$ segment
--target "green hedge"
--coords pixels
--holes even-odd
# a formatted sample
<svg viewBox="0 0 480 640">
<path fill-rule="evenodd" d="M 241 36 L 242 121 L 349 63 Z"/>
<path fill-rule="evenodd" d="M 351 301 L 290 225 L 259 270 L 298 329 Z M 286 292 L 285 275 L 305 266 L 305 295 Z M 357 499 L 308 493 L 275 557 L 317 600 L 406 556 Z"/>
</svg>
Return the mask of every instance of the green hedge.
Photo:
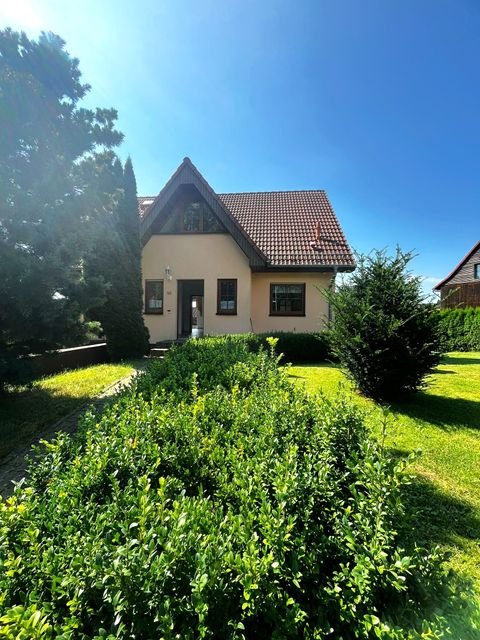
<svg viewBox="0 0 480 640">
<path fill-rule="evenodd" d="M 415 549 L 403 551 L 396 530 L 403 516 L 401 489 L 406 481 L 401 463 L 391 458 L 368 434 L 365 414 L 342 396 L 332 403 L 313 399 L 289 383 L 287 375 L 265 351 L 253 353 L 236 338 L 195 340 L 171 351 L 163 362 L 153 364 L 134 386 L 100 415 L 87 414 L 77 438 L 62 435 L 56 443 L 46 445 L 43 458 L 31 470 L 30 486 L 20 486 L 12 499 L 0 504 L 0 637 L 76 639 L 99 638 L 226 638 L 230 639 L 271 638 L 433 638 L 427 621 L 415 628 L 419 612 L 438 591 L 439 559 Z"/>
<path fill-rule="evenodd" d="M 276 351 L 284 354 L 284 361 L 293 363 L 312 362 L 322 362 L 333 358 L 330 347 L 330 333 L 326 330 L 318 333 L 275 332 L 271 333 L 259 334 L 260 343 L 265 349 L 267 344 L 267 338 L 273 337 L 278 340 Z"/>
<path fill-rule="evenodd" d="M 230 336 L 231 340 L 246 344 L 249 350 L 256 352 L 261 348 L 268 350 L 268 339 L 273 338 L 277 339 L 276 350 L 277 354 L 283 354 L 282 362 L 298 363 L 330 361 L 334 357 L 331 351 L 330 342 L 330 332 L 327 330 L 320 332 L 301 333 L 297 332 L 272 332 L 257 334 L 252 333 L 246 334 L 238 334 Z"/>
<path fill-rule="evenodd" d="M 441 311 L 441 324 L 443 348 L 447 351 L 475 351 L 480 350 L 480 307 L 476 308 L 456 309 L 445 309 Z"/>
</svg>

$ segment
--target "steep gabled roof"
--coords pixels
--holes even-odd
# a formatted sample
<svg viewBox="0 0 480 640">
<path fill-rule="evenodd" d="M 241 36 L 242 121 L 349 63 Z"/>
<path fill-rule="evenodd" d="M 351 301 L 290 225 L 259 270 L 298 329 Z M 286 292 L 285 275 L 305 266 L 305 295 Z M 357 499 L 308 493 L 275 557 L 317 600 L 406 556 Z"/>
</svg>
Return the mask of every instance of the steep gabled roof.
<svg viewBox="0 0 480 640">
<path fill-rule="evenodd" d="M 164 207 L 178 188 L 182 185 L 193 184 L 221 222 L 247 256 L 252 267 L 261 268 L 266 266 L 267 258 L 255 244 L 238 222 L 219 199 L 213 190 L 193 164 L 190 159 L 186 157 L 152 203 L 145 205 L 145 201 L 150 199 L 146 197 L 139 198 L 140 209 L 144 204 L 144 210 L 140 227 L 142 240 L 144 245 L 152 235 L 151 226 L 164 211 Z"/>
<path fill-rule="evenodd" d="M 145 244 L 151 234 L 151 227 L 176 189 L 183 184 L 194 184 L 222 222 L 249 258 L 252 268 L 259 269 L 331 270 L 350 271 L 355 267 L 355 261 L 326 193 L 322 190 L 216 194 L 187 157 L 157 197 L 139 197 L 142 237 Z"/>
<path fill-rule="evenodd" d="M 457 265 L 448 276 L 435 286 L 433 290 L 440 290 L 442 286 L 446 285 L 458 272 L 470 258 L 480 247 L 480 239 L 474 246 Z"/>
</svg>

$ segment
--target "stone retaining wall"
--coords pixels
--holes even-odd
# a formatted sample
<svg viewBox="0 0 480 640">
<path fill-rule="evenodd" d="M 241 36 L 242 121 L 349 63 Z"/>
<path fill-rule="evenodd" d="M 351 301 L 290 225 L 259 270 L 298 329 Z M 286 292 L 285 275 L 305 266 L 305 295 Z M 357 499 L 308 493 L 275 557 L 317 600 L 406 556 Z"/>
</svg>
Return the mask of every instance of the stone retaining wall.
<svg viewBox="0 0 480 640">
<path fill-rule="evenodd" d="M 106 347 L 106 342 L 84 346 L 58 350 L 52 354 L 33 356 L 32 358 L 36 371 L 38 375 L 47 375 L 59 372 L 68 369 L 74 369 L 86 366 L 108 362 L 109 360 Z"/>
</svg>

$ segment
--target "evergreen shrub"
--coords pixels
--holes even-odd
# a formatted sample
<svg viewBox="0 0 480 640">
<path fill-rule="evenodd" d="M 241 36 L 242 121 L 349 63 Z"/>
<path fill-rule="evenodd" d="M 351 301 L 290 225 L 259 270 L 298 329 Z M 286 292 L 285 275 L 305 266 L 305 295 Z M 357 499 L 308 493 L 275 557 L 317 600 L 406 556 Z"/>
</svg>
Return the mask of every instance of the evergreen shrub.
<svg viewBox="0 0 480 640">
<path fill-rule="evenodd" d="M 406 268 L 413 256 L 398 249 L 395 256 L 390 257 L 383 251 L 377 251 L 370 255 L 360 257 L 356 269 L 351 275 L 349 280 L 341 284 L 336 291 L 326 292 L 334 311 L 334 322 L 331 334 L 332 349 L 361 393 L 380 401 L 397 400 L 422 388 L 427 378 L 441 358 L 441 336 L 439 314 L 434 305 L 425 300 L 422 290 L 421 278 L 412 276 Z"/>
<path fill-rule="evenodd" d="M 403 462 L 392 459 L 368 432 L 366 416 L 344 396 L 331 403 L 312 398 L 293 385 L 268 352 L 252 353 L 242 341 L 228 337 L 193 341 L 171 351 L 163 362 L 153 364 L 133 386 L 99 415 L 87 413 L 77 437 L 65 436 L 45 446 L 44 455 L 31 470 L 30 484 L 18 487 L 13 498 L 0 503 L 0 616 L 3 637 L 77 639 L 126 638 L 346 638 L 435 638 L 433 622 L 413 627 L 439 585 L 439 559 L 434 551 L 428 556 L 418 549 L 402 550 L 397 529 L 403 515 L 401 489 L 406 480 Z"/>
<path fill-rule="evenodd" d="M 442 340 L 442 346 L 445 351 L 476 351 L 480 350 L 480 307 L 474 308 L 470 308 L 461 309 L 445 309 L 440 311 L 440 321 Z"/>
</svg>

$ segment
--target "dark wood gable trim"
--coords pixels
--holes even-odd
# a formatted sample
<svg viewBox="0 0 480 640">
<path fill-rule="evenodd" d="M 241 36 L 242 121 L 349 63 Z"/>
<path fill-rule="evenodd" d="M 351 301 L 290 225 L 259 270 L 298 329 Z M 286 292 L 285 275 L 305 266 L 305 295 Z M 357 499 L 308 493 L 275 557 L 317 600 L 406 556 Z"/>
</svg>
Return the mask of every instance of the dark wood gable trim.
<svg viewBox="0 0 480 640">
<path fill-rule="evenodd" d="M 257 269 L 265 268 L 268 262 L 267 257 L 260 251 L 223 204 L 218 199 L 215 193 L 188 158 L 185 158 L 182 163 L 166 184 L 150 207 L 141 223 L 141 235 L 143 246 L 147 243 L 152 235 L 152 225 L 160 216 L 165 215 L 165 207 L 180 185 L 193 184 L 247 257 L 252 268 Z"/>
<path fill-rule="evenodd" d="M 445 285 L 447 285 L 453 277 L 454 277 L 477 250 L 480 249 L 480 240 L 475 245 L 467 254 L 458 264 L 452 271 L 448 276 L 435 286 L 433 290 L 438 291 Z"/>
</svg>

